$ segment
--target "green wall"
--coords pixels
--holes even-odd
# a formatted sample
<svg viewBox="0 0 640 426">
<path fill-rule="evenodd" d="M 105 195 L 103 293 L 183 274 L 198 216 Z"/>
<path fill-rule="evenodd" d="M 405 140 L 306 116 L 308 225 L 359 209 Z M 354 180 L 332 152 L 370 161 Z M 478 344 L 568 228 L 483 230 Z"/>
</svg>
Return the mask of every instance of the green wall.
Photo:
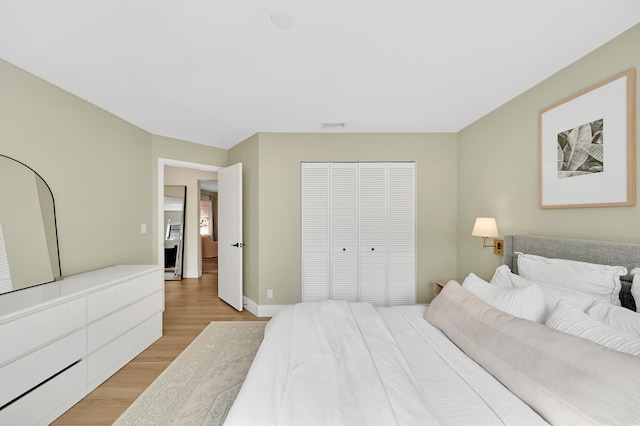
<svg viewBox="0 0 640 426">
<path fill-rule="evenodd" d="M 157 166 L 159 158 L 221 166 L 227 165 L 228 152 L 225 150 L 151 134 L 7 62 L 0 59 L 0 120 L 1 126 L 0 153 L 22 162 L 37 171 L 50 186 L 55 199 L 62 274 L 68 276 L 116 264 L 156 264 L 158 260 Z M 141 234 L 141 224 L 146 224 L 148 232 Z"/>
<path fill-rule="evenodd" d="M 416 161 L 417 223 L 417 302 L 426 302 L 432 298 L 432 280 L 455 275 L 456 263 L 456 138 L 455 134 L 305 134 L 261 133 L 240 145 L 231 150 L 230 163 L 248 160 L 253 164 L 245 169 L 245 187 L 259 183 L 259 191 L 250 190 L 245 196 L 245 226 L 250 223 L 252 232 L 257 222 L 257 255 L 245 253 L 245 271 L 250 271 L 245 277 L 245 295 L 260 305 L 297 303 L 301 300 L 300 207 L 300 162 L 305 161 Z M 245 239 L 248 248 L 256 243 L 253 231 L 249 240 Z M 268 288 L 273 289 L 274 297 L 270 301 L 265 297 Z"/>
<path fill-rule="evenodd" d="M 62 271 L 63 277 L 119 263 L 157 263 L 152 254 L 152 233 L 140 234 L 141 224 L 151 224 L 153 220 L 151 168 L 151 135 L 137 127 L 0 59 L 0 110 L 1 124 L 0 152 L 24 163 L 39 173 L 51 188 L 55 199 Z"/>
<path fill-rule="evenodd" d="M 611 77 L 631 68 L 640 69 L 640 25 L 638 25 L 459 132 L 458 137 L 458 277 L 462 278 L 472 271 L 489 279 L 501 259 L 490 250 L 481 248 L 481 238 L 470 236 L 475 216 L 496 217 L 501 235 L 520 234 L 533 234 L 640 243 L 640 206 L 626 207 L 604 207 L 553 209 L 539 208 L 538 135 L 538 115 L 541 110 Z M 639 121 L 640 109 L 636 108 L 636 128 Z M 640 97 L 637 90 L 636 103 Z"/>
</svg>

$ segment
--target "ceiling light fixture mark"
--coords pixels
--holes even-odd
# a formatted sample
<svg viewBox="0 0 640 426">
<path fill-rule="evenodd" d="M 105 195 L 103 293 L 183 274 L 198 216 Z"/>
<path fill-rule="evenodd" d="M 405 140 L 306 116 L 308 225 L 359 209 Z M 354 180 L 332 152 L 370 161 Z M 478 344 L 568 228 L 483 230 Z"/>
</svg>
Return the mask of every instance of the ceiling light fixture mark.
<svg viewBox="0 0 640 426">
<path fill-rule="evenodd" d="M 278 28 L 283 30 L 287 30 L 293 27 L 295 21 L 292 15 L 288 12 L 279 9 L 275 9 L 271 14 L 271 20 L 274 26 Z"/>
</svg>

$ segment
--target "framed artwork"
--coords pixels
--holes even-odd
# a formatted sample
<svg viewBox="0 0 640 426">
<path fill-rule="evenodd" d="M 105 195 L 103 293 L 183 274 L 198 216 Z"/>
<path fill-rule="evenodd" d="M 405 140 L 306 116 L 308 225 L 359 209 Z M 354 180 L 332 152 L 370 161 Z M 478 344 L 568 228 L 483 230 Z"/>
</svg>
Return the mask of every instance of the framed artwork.
<svg viewBox="0 0 640 426">
<path fill-rule="evenodd" d="M 545 208 L 563 208 L 609 206 L 630 206 L 635 204 L 635 69 L 631 69 L 557 103 L 541 111 L 539 115 L 540 185 L 540 207 Z"/>
</svg>

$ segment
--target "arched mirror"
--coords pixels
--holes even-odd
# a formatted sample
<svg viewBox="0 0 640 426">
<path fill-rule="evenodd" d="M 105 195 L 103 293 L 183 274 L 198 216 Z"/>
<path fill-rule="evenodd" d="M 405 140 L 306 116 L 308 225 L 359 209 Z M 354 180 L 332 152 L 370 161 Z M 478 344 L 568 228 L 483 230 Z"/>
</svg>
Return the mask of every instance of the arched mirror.
<svg viewBox="0 0 640 426">
<path fill-rule="evenodd" d="M 54 281 L 61 278 L 61 271 L 57 236 L 54 199 L 49 187 L 39 174 L 21 162 L 0 154 L 0 294 Z"/>
<path fill-rule="evenodd" d="M 165 268 L 165 280 L 181 280 L 182 278 L 184 247 L 184 234 L 186 195 L 186 186 L 165 185 L 164 190 L 164 216 L 165 238 L 164 246 L 165 254 L 164 258 Z"/>
</svg>

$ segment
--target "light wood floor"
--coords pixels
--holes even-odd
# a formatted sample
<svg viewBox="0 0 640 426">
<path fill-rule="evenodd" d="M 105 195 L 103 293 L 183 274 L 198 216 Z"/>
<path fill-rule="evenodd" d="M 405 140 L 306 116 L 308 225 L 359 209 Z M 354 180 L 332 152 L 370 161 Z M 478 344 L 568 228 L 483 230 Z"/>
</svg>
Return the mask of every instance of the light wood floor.
<svg viewBox="0 0 640 426">
<path fill-rule="evenodd" d="M 217 274 L 203 274 L 202 278 L 165 282 L 165 311 L 163 317 L 163 336 L 151 346 L 55 421 L 52 425 L 111 425 L 126 409 L 211 321 L 222 321 L 265 320 L 269 318 L 257 318 L 248 311 L 238 312 L 217 297 Z"/>
</svg>

